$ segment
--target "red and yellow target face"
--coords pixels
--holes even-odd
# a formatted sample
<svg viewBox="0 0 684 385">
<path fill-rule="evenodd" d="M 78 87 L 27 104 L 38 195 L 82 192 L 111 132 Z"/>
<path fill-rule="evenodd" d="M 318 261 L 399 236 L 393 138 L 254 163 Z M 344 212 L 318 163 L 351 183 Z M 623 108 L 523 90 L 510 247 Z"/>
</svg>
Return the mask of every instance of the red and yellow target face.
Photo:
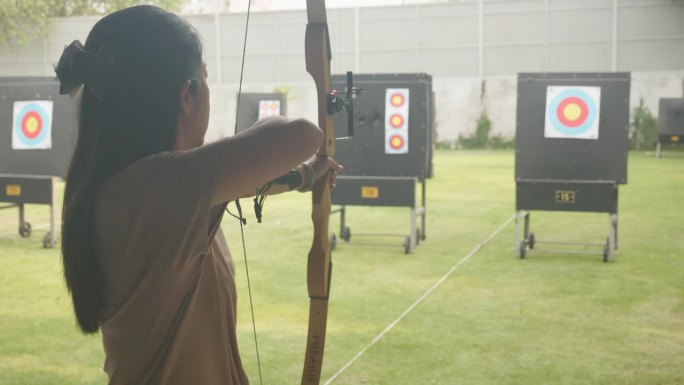
<svg viewBox="0 0 684 385">
<path fill-rule="evenodd" d="M 25 137 L 29 139 L 34 139 L 39 136 L 42 130 L 43 126 L 43 122 L 41 116 L 35 111 L 28 111 L 24 116 L 20 123 L 21 130 Z"/>
<path fill-rule="evenodd" d="M 599 133 L 600 91 L 600 87 L 570 86 L 548 86 L 547 91 L 546 118 L 544 133 L 544 137 L 549 138 L 598 139 Z"/>
<path fill-rule="evenodd" d="M 385 154 L 407 154 L 409 149 L 409 103 L 409 88 L 387 88 L 385 92 Z"/>
<path fill-rule="evenodd" d="M 391 126 L 396 129 L 401 128 L 404 124 L 404 119 L 403 115 L 395 114 L 391 116 L 389 121 Z"/>
<path fill-rule="evenodd" d="M 53 106 L 53 102 L 49 100 L 36 101 L 18 101 L 14 102 L 14 112 L 12 136 L 12 149 L 17 150 L 44 149 L 52 148 L 51 133 Z"/>
<path fill-rule="evenodd" d="M 404 146 L 405 140 L 404 142 L 404 137 L 400 135 L 394 135 L 390 137 L 389 144 L 391 148 L 396 150 L 400 149 Z"/>
<path fill-rule="evenodd" d="M 390 98 L 390 104 L 395 107 L 399 107 L 403 105 L 405 101 L 405 99 L 403 95 L 399 93 L 394 93 Z"/>
<path fill-rule="evenodd" d="M 279 116 L 281 113 L 281 105 L 279 100 L 259 100 L 259 107 L 258 120 L 262 119 L 266 117 L 275 116 Z"/>
<path fill-rule="evenodd" d="M 579 126 L 585 122 L 588 116 L 588 107 L 585 101 L 577 97 L 570 97 L 561 101 L 561 102 L 558 106 L 556 113 L 560 122 L 567 127 L 573 128 Z"/>
</svg>

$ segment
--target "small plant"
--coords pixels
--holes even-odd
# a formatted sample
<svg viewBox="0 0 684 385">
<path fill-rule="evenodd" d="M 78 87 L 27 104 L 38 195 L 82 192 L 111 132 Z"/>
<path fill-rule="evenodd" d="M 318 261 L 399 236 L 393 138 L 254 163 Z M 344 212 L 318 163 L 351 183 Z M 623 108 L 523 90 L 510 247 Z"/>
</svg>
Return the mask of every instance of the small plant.
<svg viewBox="0 0 684 385">
<path fill-rule="evenodd" d="M 458 142 L 461 147 L 468 149 L 485 148 L 487 144 L 489 138 L 489 134 L 491 129 L 491 121 L 488 116 L 486 110 L 483 110 L 476 122 L 476 129 L 474 135 L 469 137 L 465 137 L 459 134 Z"/>
<path fill-rule="evenodd" d="M 515 148 L 515 139 L 508 139 L 497 135 L 489 138 L 488 143 L 488 147 L 494 149 L 511 149 Z"/>
<path fill-rule="evenodd" d="M 435 141 L 435 149 L 444 150 L 453 150 L 456 146 L 454 142 L 455 141 L 447 140 L 443 140 L 439 141 Z"/>
<path fill-rule="evenodd" d="M 276 86 L 273 91 L 273 93 L 280 94 L 289 94 L 294 88 L 293 86 L 289 86 L 279 85 L 281 86 Z"/>
<path fill-rule="evenodd" d="M 632 110 L 632 121 L 630 124 L 630 148 L 637 150 L 651 150 L 656 147 L 657 139 L 657 120 L 645 105 L 643 97 L 640 98 L 639 105 Z"/>
<path fill-rule="evenodd" d="M 473 136 L 465 137 L 459 134 L 458 143 L 461 148 L 470 149 L 476 149 L 489 148 L 493 149 L 508 148 L 514 148 L 514 141 L 498 136 L 490 136 L 492 124 L 485 109 L 483 110 L 476 122 L 476 129 Z"/>
</svg>

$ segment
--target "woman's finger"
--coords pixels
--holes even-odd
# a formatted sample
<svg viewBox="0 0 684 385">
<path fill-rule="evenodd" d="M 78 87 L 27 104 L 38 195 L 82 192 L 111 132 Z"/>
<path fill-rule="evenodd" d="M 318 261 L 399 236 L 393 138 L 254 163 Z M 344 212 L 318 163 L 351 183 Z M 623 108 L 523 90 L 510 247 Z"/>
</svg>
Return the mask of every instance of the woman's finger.
<svg viewBox="0 0 684 385">
<path fill-rule="evenodd" d="M 329 181 L 331 189 L 332 188 L 336 186 L 336 178 L 337 172 L 335 171 L 331 171 Z"/>
</svg>

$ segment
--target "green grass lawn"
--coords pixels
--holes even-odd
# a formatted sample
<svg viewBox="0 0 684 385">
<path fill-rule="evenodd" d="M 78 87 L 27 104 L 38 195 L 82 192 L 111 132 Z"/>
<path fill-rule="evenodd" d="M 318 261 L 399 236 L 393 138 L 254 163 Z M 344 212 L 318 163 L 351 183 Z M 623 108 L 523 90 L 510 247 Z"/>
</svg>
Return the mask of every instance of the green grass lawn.
<svg viewBox="0 0 684 385">
<path fill-rule="evenodd" d="M 604 264 L 600 255 L 532 254 L 520 261 L 512 250 L 514 239 L 512 223 L 462 266 L 332 383 L 337 384 L 489 384 L 684 384 L 684 157 L 653 158 L 653 154 L 631 153 L 629 163 L 629 184 L 620 188 L 619 236 L 620 248 L 614 263 Z M 435 177 L 428 182 L 427 238 L 412 254 L 404 255 L 402 243 L 409 226 L 409 209 L 348 207 L 346 217 L 352 233 L 351 243 L 340 242 L 334 253 L 332 295 L 322 382 L 333 375 L 477 245 L 514 214 L 513 151 L 465 152 L 437 151 L 435 158 Z M 0 211 L 0 234 L 13 233 L 0 238 L 0 384 L 106 384 L 100 336 L 84 337 L 77 330 L 63 283 L 58 249 L 43 250 L 40 240 L 45 230 L 37 230 L 31 240 L 15 237 L 16 211 Z M 311 237 L 309 195 L 294 193 L 267 198 L 262 225 L 249 216 L 245 232 L 264 384 L 294 384 L 300 381 L 305 345 L 308 304 L 305 281 L 306 259 Z M 608 234 L 608 215 L 532 212 L 532 228 L 538 239 L 603 242 Z M 259 384 L 238 222 L 226 216 L 223 226 L 236 261 L 239 295 L 239 336 L 243 360 L 253 384 Z M 46 207 L 31 207 L 27 213 L 34 226 L 47 222 Z M 363 233 L 397 233 L 395 238 L 362 237 Z M 337 229 L 339 217 L 331 218 L 331 228 Z"/>
</svg>

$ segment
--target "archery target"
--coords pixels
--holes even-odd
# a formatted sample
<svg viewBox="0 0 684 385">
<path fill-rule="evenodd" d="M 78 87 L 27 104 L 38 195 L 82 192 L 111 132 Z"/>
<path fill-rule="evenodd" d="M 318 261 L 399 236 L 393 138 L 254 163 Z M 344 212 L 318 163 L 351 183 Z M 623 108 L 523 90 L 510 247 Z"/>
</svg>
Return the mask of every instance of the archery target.
<svg viewBox="0 0 684 385">
<path fill-rule="evenodd" d="M 545 138 L 567 138 L 596 140 L 599 136 L 599 119 L 601 87 L 553 86 L 547 87 L 545 128 L 544 133 Z"/>
<path fill-rule="evenodd" d="M 273 116 L 281 116 L 281 111 L 280 100 L 260 100 L 259 103 L 259 113 L 258 118 L 259 120 L 266 117 Z"/>
<path fill-rule="evenodd" d="M 400 135 L 391 135 L 388 142 L 390 149 L 394 151 L 399 151 L 403 149 L 405 144 L 405 141 L 404 136 Z"/>
<path fill-rule="evenodd" d="M 386 89 L 385 110 L 385 154 L 408 154 L 409 150 L 409 146 L 408 142 L 409 136 L 409 88 L 403 88 L 399 89 Z"/>
<path fill-rule="evenodd" d="M 52 149 L 52 129 L 53 101 L 18 101 L 14 102 L 13 114 L 12 145 L 12 150 L 48 149 Z"/>
</svg>

